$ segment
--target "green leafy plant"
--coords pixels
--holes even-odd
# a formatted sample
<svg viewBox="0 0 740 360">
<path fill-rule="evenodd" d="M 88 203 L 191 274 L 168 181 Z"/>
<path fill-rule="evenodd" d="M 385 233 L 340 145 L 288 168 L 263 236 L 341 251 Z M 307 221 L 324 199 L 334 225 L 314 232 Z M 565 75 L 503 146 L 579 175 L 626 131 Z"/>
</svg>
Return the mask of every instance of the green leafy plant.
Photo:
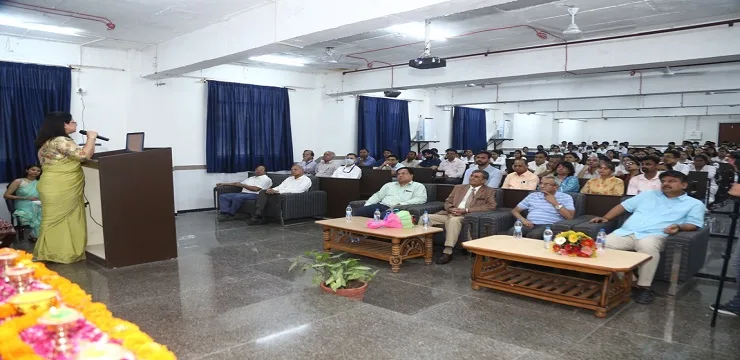
<svg viewBox="0 0 740 360">
<path fill-rule="evenodd" d="M 326 286 L 335 291 L 342 288 L 356 288 L 372 280 L 378 271 L 374 271 L 369 267 L 361 265 L 359 259 L 342 259 L 343 253 L 337 254 L 326 253 L 315 250 L 305 252 L 305 256 L 299 256 L 293 259 L 289 271 L 299 267 L 302 272 L 312 268 L 316 273 L 313 278 L 314 285 L 324 282 Z"/>
</svg>

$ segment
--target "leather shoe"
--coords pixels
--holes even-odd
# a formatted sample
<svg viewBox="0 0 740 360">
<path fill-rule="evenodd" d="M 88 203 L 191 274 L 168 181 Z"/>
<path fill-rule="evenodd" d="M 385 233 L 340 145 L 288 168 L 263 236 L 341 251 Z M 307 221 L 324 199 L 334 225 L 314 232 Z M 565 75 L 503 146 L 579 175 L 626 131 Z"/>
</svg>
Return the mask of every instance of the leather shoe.
<svg viewBox="0 0 740 360">
<path fill-rule="evenodd" d="M 441 265 L 449 263 L 452 259 L 452 255 L 450 254 L 443 253 L 441 257 L 438 259 L 436 263 Z"/>
</svg>

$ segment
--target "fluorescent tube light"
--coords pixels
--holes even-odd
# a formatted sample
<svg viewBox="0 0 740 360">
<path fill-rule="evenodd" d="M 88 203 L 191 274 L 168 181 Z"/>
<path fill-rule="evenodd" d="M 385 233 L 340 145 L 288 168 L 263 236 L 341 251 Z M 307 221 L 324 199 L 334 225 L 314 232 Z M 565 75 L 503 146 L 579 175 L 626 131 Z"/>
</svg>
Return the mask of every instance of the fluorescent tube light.
<svg viewBox="0 0 740 360">
<path fill-rule="evenodd" d="M 2 25 L 30 30 L 46 32 L 59 34 L 75 36 L 80 36 L 82 31 L 78 29 L 67 27 L 61 27 L 57 26 L 26 22 L 11 17 L 5 16 L 0 15 L 0 25 Z"/>
<path fill-rule="evenodd" d="M 296 58 L 287 57 L 275 55 L 264 55 L 260 56 L 250 57 L 249 60 L 254 61 L 283 65 L 294 66 L 298 66 L 300 67 L 305 65 L 306 61 L 302 59 Z"/>
<path fill-rule="evenodd" d="M 386 29 L 388 31 L 405 35 L 416 39 L 423 40 L 425 39 L 425 23 L 407 23 L 404 24 L 392 26 Z M 432 24 L 431 35 L 431 40 L 436 41 L 446 41 L 448 37 L 451 37 L 452 35 L 438 29 Z"/>
</svg>

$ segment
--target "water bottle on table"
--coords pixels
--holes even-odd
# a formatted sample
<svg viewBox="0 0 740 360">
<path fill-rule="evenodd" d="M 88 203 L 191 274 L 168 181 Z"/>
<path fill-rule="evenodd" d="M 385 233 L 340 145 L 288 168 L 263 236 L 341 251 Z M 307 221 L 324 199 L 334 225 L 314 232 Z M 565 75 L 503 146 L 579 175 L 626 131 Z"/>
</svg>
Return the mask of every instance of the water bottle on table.
<svg viewBox="0 0 740 360">
<path fill-rule="evenodd" d="M 421 219 L 422 224 L 424 229 L 426 230 L 429 229 L 429 222 L 430 222 L 428 213 L 429 212 L 425 211 L 422 216 Z"/>
<path fill-rule="evenodd" d="M 352 222 L 352 214 L 353 210 L 352 210 L 351 206 L 348 205 L 346 208 L 345 217 L 346 222 Z"/>
<path fill-rule="evenodd" d="M 514 225 L 514 233 L 513 235 L 515 239 L 521 239 L 522 237 L 522 231 L 523 223 L 518 219 L 517 219 Z"/>
<path fill-rule="evenodd" d="M 547 226 L 545 230 L 543 235 L 544 245 L 545 249 L 549 249 L 550 244 L 553 238 L 553 232 L 550 227 L 551 226 Z"/>
<path fill-rule="evenodd" d="M 596 243 L 596 248 L 597 252 L 602 252 L 606 250 L 606 234 L 605 229 L 600 229 L 600 230 L 597 236 Z"/>
<path fill-rule="evenodd" d="M 376 223 L 380 222 L 381 218 L 381 213 L 379 209 L 377 207 L 374 212 L 373 218 L 373 222 Z"/>
</svg>

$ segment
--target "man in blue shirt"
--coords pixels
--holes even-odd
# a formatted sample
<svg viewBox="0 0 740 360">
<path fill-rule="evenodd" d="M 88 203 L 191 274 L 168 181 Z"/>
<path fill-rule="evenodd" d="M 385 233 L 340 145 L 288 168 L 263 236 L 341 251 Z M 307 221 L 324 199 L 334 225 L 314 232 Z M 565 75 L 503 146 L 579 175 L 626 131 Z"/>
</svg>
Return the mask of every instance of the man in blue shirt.
<svg viewBox="0 0 740 360">
<path fill-rule="evenodd" d="M 376 167 L 379 167 L 383 165 L 388 161 L 388 157 L 392 155 L 394 153 L 390 150 L 386 149 L 383 152 L 383 158 L 376 161 L 377 162 L 373 165 Z"/>
<path fill-rule="evenodd" d="M 367 149 L 364 148 L 359 150 L 359 156 L 357 159 L 356 164 L 359 166 L 373 166 L 375 165 L 376 161 L 373 157 L 369 155 L 369 153 Z"/>
<path fill-rule="evenodd" d="M 569 194 L 557 191 L 558 187 L 553 176 L 545 176 L 540 181 L 540 191 L 532 192 L 519 203 L 511 212 L 523 224 L 522 231 L 522 236 L 535 239 L 542 239 L 546 226 L 568 219 L 572 219 L 575 214 L 575 209 L 573 199 Z M 524 210 L 528 211 L 527 218 L 521 214 Z M 514 227 L 508 231 L 509 235 L 514 233 Z"/>
<path fill-rule="evenodd" d="M 474 170 L 481 170 L 487 172 L 489 175 L 486 186 L 493 188 L 499 188 L 502 182 L 503 172 L 500 170 L 490 165 L 490 154 L 486 151 L 480 151 L 475 157 L 475 164 L 478 166 L 469 166 L 463 176 L 463 180 L 462 184 L 469 184 L 469 180 L 471 175 Z"/>
<path fill-rule="evenodd" d="M 420 162 L 419 167 L 424 167 L 428 168 L 437 169 L 441 163 L 440 159 L 434 157 L 434 152 L 431 150 L 426 149 L 422 151 L 422 154 L 424 158 L 425 159 Z"/>
<path fill-rule="evenodd" d="M 623 202 L 612 209 L 603 217 L 597 217 L 590 221 L 595 223 L 606 222 L 616 218 L 626 212 L 633 213 L 622 226 L 607 236 L 606 247 L 614 249 L 635 251 L 647 254 L 653 257 L 639 268 L 637 287 L 633 292 L 632 297 L 639 304 L 651 304 L 654 300 L 654 295 L 650 287 L 660 261 L 660 253 L 664 248 L 666 238 L 681 231 L 697 231 L 704 223 L 705 206 L 702 202 L 687 195 L 685 191 L 687 187 L 687 176 L 681 172 L 673 170 L 660 173 L 661 191 L 656 190 L 643 192 Z"/>
</svg>

